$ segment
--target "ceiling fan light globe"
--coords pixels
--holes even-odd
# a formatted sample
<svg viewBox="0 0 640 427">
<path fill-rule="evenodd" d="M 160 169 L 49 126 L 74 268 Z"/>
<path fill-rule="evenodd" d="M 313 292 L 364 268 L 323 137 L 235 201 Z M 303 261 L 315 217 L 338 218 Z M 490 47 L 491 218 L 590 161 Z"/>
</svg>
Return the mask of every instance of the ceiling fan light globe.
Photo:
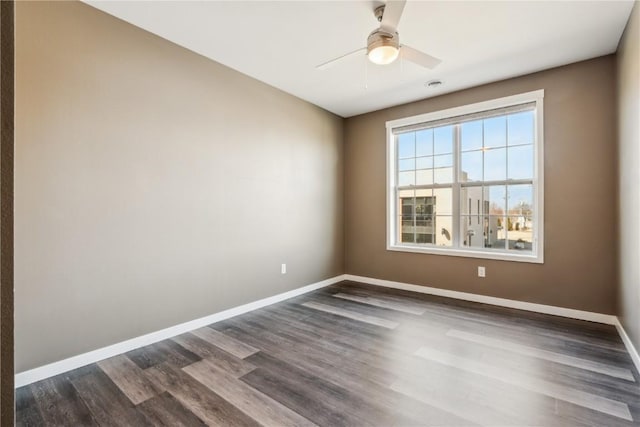
<svg viewBox="0 0 640 427">
<path fill-rule="evenodd" d="M 381 45 L 369 50 L 368 55 L 369 60 L 374 63 L 380 65 L 386 65 L 391 63 L 395 61 L 399 54 L 399 49 L 392 45 Z"/>
</svg>

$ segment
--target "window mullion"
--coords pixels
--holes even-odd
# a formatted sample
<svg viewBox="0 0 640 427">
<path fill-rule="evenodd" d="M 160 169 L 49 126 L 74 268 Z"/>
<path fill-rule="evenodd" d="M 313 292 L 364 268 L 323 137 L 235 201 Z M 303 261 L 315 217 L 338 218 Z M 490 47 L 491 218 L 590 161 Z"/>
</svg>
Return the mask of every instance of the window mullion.
<svg viewBox="0 0 640 427">
<path fill-rule="evenodd" d="M 397 186 L 398 190 L 415 190 L 428 189 L 432 189 L 451 188 L 453 184 L 449 183 L 446 183 L 448 184 L 433 184 L 417 185 L 413 185 L 398 187 Z"/>
<path fill-rule="evenodd" d="M 510 173 L 509 162 L 509 120 L 506 120 L 505 123 L 505 163 L 506 161 L 505 167 L 506 175 L 505 177 L 508 182 Z M 508 227 L 508 216 L 509 212 L 508 210 L 509 196 L 508 191 L 509 187 L 507 184 L 505 187 L 505 194 L 507 198 L 505 201 L 505 213 L 507 216 L 505 223 L 507 227 L 505 231 L 505 250 L 508 251 L 509 249 L 509 240 L 508 236 L 509 232 Z"/>
<path fill-rule="evenodd" d="M 456 124 L 454 127 L 454 143 L 453 149 L 454 153 L 453 160 L 453 174 L 452 197 L 452 232 L 453 248 L 460 248 L 460 233 L 461 227 L 460 220 L 460 184 L 459 180 L 460 160 L 460 125 Z"/>
</svg>

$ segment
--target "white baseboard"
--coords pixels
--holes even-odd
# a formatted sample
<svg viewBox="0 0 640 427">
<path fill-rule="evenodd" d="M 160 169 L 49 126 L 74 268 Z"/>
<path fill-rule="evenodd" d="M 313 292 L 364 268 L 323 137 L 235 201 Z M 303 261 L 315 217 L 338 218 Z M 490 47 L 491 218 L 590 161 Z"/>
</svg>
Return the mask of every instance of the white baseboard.
<svg viewBox="0 0 640 427">
<path fill-rule="evenodd" d="M 75 369 L 111 357 L 185 333 L 211 324 L 304 294 L 345 280 L 343 274 L 319 282 L 229 309 L 207 316 L 144 335 L 59 361 L 15 374 L 15 388 L 19 387 Z"/>
<path fill-rule="evenodd" d="M 640 356 L 638 352 L 633 343 L 627 334 L 620 321 L 616 318 L 615 326 L 622 340 L 625 345 L 638 372 L 640 372 Z"/>
<path fill-rule="evenodd" d="M 379 286 L 422 293 L 487 304 L 553 315 L 583 320 L 612 325 L 616 325 L 617 321 L 617 316 L 553 306 L 507 299 L 462 292 L 424 286 L 359 276 L 349 274 L 345 274 L 343 279 Z"/>
</svg>

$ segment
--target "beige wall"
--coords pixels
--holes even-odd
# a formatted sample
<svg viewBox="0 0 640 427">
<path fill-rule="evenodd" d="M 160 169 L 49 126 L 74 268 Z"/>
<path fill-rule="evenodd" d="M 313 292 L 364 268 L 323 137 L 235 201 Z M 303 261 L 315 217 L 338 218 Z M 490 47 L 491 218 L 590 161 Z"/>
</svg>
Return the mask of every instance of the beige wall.
<svg viewBox="0 0 640 427">
<path fill-rule="evenodd" d="M 620 282 L 619 305 L 619 314 L 623 325 L 636 347 L 640 349 L 640 211 L 640 43 L 640 5 L 636 2 L 618 49 L 617 64 L 618 106 L 619 170 L 618 176 L 619 190 L 619 276 Z"/>
<path fill-rule="evenodd" d="M 616 312 L 616 177 L 615 56 L 600 58 L 379 111 L 347 119 L 345 126 L 345 190 L 346 272 L 352 274 L 512 299 L 612 314 Z M 386 189 L 385 152 L 385 122 L 391 120 L 521 93 L 544 88 L 545 138 L 545 261 L 544 265 L 386 251 L 385 193 Z M 477 277 L 478 265 L 486 266 L 487 276 L 484 280 Z"/>
<path fill-rule="evenodd" d="M 29 369 L 343 273 L 343 119 L 80 3 L 55 2 L 47 3 L 21 2 L 17 4 L 16 67 L 16 214 L 15 281 L 16 372 Z M 280 275 L 280 263 L 288 264 L 288 274 Z"/>
</svg>

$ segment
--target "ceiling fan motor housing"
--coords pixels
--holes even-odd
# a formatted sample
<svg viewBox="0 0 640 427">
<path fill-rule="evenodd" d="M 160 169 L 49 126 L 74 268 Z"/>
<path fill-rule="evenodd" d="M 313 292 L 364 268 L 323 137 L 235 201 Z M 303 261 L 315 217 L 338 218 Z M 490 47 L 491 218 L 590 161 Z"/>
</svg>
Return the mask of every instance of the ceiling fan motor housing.
<svg viewBox="0 0 640 427">
<path fill-rule="evenodd" d="M 367 55 L 374 63 L 385 64 L 392 62 L 396 59 L 400 47 L 399 40 L 399 36 L 397 32 L 388 32 L 381 29 L 376 29 L 367 37 Z"/>
<path fill-rule="evenodd" d="M 368 53 L 378 47 L 385 46 L 390 46 L 399 49 L 399 34 L 396 32 L 391 33 L 380 29 L 376 29 L 370 33 L 367 39 L 367 51 Z"/>
</svg>

